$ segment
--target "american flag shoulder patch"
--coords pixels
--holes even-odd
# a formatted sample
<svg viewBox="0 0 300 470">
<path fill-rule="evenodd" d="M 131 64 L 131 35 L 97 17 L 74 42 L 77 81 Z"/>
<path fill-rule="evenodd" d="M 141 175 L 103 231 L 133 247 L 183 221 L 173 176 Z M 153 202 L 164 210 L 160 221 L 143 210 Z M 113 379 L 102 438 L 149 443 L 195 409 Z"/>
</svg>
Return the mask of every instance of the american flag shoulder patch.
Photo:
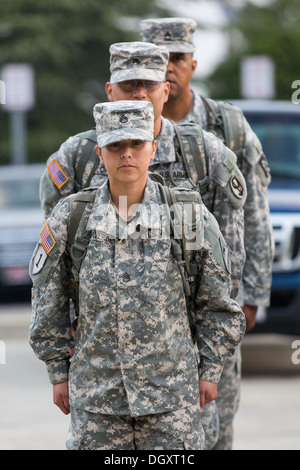
<svg viewBox="0 0 300 470">
<path fill-rule="evenodd" d="M 43 227 L 40 233 L 41 241 L 45 250 L 47 254 L 49 254 L 56 244 L 56 242 L 53 237 L 51 233 L 47 222 L 46 222 Z"/>
<path fill-rule="evenodd" d="M 69 179 L 66 175 L 61 168 L 61 167 L 55 158 L 48 164 L 47 168 L 49 173 L 49 174 L 56 186 L 60 189 Z"/>
</svg>

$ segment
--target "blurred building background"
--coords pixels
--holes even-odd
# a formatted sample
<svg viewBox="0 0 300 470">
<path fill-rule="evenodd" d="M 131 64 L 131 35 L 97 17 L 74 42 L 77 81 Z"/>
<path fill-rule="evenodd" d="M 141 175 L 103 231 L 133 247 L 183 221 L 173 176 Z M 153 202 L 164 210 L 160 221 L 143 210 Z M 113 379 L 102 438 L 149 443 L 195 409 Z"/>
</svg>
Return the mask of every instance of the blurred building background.
<svg viewBox="0 0 300 470">
<path fill-rule="evenodd" d="M 297 79 L 300 50 L 300 12 L 298 0 L 229 0 L 225 1 L 189 0 L 88 0 L 83 3 L 78 0 L 52 0 L 51 5 L 45 0 L 34 2 L 30 0 L 14 0 L 14 2 L 0 2 L 0 73 L 7 64 L 29 64 L 32 68 L 34 79 L 34 103 L 26 110 L 25 124 L 26 161 L 31 162 L 43 162 L 69 136 L 93 126 L 92 107 L 95 103 L 106 99 L 104 86 L 109 77 L 109 47 L 112 42 L 139 40 L 138 21 L 144 17 L 187 16 L 194 18 L 199 23 L 196 35 L 198 68 L 195 77 L 195 86 L 205 94 L 215 98 L 230 99 L 241 98 L 240 70 L 243 57 L 261 55 L 270 57 L 274 64 L 275 76 L 274 99 L 290 99 L 292 82 Z M 12 125 L 11 114 L 2 104 L 0 111 L 0 165 L 9 163 L 12 158 L 11 129 Z M 0 89 L 3 104 L 5 91 L 3 78 Z"/>
</svg>

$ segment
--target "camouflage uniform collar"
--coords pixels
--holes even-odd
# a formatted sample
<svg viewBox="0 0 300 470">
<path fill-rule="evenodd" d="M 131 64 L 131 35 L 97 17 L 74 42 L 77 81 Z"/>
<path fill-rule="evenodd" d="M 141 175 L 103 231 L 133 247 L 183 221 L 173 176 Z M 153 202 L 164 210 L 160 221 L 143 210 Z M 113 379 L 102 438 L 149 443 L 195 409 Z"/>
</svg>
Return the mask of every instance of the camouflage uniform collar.
<svg viewBox="0 0 300 470">
<path fill-rule="evenodd" d="M 192 92 L 193 97 L 191 107 L 188 113 L 185 117 L 181 122 L 195 122 L 195 123 L 200 125 L 203 129 L 207 129 L 207 115 L 206 110 L 200 95 L 193 90 L 191 90 Z"/>
<path fill-rule="evenodd" d="M 159 163 L 168 163 L 175 162 L 176 158 L 175 153 L 174 142 L 175 132 L 173 127 L 171 123 L 168 119 L 162 117 L 161 122 L 161 129 L 159 134 L 157 137 L 157 148 L 154 160 L 150 162 L 150 166 Z"/>
</svg>

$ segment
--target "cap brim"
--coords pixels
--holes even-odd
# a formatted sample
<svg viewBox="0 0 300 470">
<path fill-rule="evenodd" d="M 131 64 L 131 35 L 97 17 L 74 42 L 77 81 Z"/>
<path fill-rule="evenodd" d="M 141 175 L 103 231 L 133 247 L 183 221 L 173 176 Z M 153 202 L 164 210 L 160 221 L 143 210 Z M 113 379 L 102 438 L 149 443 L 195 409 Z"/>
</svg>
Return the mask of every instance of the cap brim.
<svg viewBox="0 0 300 470">
<path fill-rule="evenodd" d="M 152 69 L 148 68 L 145 69 L 141 68 L 132 68 L 124 70 L 115 71 L 111 73 L 110 82 L 113 84 L 129 80 L 147 80 L 161 82 L 165 81 L 165 72 Z"/>
<path fill-rule="evenodd" d="M 100 148 L 104 147 L 112 143 L 119 142 L 126 140 L 137 140 L 148 141 L 152 142 L 154 139 L 154 133 L 145 130 L 133 128 L 125 128 L 121 130 L 120 129 L 114 130 L 97 136 L 97 143 Z"/>
</svg>

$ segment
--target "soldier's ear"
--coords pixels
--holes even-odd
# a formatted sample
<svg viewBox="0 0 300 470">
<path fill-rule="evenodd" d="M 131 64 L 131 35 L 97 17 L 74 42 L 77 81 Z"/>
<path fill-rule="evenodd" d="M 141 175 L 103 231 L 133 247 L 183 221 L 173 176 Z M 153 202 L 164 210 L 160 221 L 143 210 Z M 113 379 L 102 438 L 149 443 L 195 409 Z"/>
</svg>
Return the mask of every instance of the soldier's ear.
<svg viewBox="0 0 300 470">
<path fill-rule="evenodd" d="M 170 90 L 170 84 L 167 80 L 164 84 L 164 103 L 168 101 L 168 98 Z"/>
<path fill-rule="evenodd" d="M 101 163 L 103 163 L 102 154 L 101 155 L 101 150 L 97 144 L 96 147 L 96 151 L 100 159 Z"/>
<path fill-rule="evenodd" d="M 113 96 L 113 91 L 112 84 L 109 82 L 107 82 L 105 86 L 105 90 L 109 101 L 114 101 Z"/>
<path fill-rule="evenodd" d="M 193 75 L 197 67 L 197 60 L 193 59 L 192 62 L 192 73 Z"/>
<path fill-rule="evenodd" d="M 153 143 L 152 149 L 152 153 L 150 159 L 150 160 L 154 160 L 155 156 L 155 154 L 157 147 L 157 140 L 154 140 Z"/>
</svg>

